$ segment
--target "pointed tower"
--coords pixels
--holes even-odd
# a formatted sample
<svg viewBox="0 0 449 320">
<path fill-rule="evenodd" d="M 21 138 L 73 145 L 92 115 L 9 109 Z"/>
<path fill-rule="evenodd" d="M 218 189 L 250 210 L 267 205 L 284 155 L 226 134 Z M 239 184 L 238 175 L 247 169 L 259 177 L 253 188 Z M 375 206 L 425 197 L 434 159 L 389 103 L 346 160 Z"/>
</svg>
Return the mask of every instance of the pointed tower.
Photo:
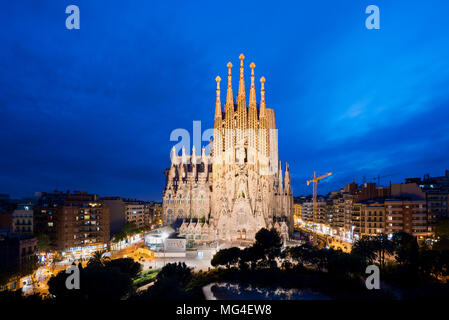
<svg viewBox="0 0 449 320">
<path fill-rule="evenodd" d="M 285 173 L 284 178 L 284 192 L 288 195 L 292 194 L 291 193 L 291 178 L 288 163 L 286 163 Z"/>
<path fill-rule="evenodd" d="M 258 120 L 257 115 L 257 108 L 254 76 L 254 72 L 255 64 L 251 62 L 250 66 L 251 70 L 251 82 L 249 103 L 248 114 L 248 133 L 249 157 L 248 161 L 252 164 L 256 163 L 257 153 L 258 148 L 257 141 Z"/>
<path fill-rule="evenodd" d="M 182 180 L 185 178 L 186 178 L 186 168 L 187 160 L 186 153 L 184 145 L 182 148 L 181 161 L 179 165 L 178 174 L 179 172 L 179 179 Z"/>
<path fill-rule="evenodd" d="M 262 76 L 260 80 L 261 84 L 261 98 L 260 102 L 259 123 L 258 137 L 259 147 L 259 154 L 263 155 L 264 157 L 268 157 L 268 133 L 266 112 L 265 99 L 265 89 L 264 84 L 266 80 Z"/>
<path fill-rule="evenodd" d="M 188 162 L 187 163 L 187 159 L 185 147 L 184 145 L 182 148 L 181 163 L 183 164 L 187 164 Z"/>
<path fill-rule="evenodd" d="M 194 145 L 192 148 L 191 162 L 192 166 L 192 170 L 190 174 L 190 178 L 191 180 L 195 180 L 197 175 L 197 160 L 196 149 Z"/>
<path fill-rule="evenodd" d="M 223 150 L 223 143 L 222 120 L 222 116 L 220 96 L 220 83 L 221 79 L 218 75 L 215 80 L 217 81 L 216 98 L 215 117 L 214 122 L 213 143 L 214 159 L 214 163 L 221 163 L 221 161 Z"/>
<path fill-rule="evenodd" d="M 171 166 L 174 166 L 178 164 L 178 156 L 176 152 L 175 146 L 173 146 L 171 153 Z"/>
<path fill-rule="evenodd" d="M 204 172 L 207 177 L 209 167 L 208 164 L 207 155 L 206 157 L 205 148 L 204 146 L 202 147 L 201 162 L 204 168 L 203 172 Z"/>
<path fill-rule="evenodd" d="M 267 129 L 268 134 L 267 141 L 268 156 L 270 160 L 270 168 L 275 174 L 278 169 L 277 165 L 279 160 L 278 153 L 278 134 L 276 126 L 275 115 L 274 109 L 269 108 L 265 109 L 266 113 L 267 125 Z"/>
<path fill-rule="evenodd" d="M 282 172 L 281 161 L 279 161 L 278 174 L 278 182 L 279 194 L 283 194 L 283 181 Z"/>
<path fill-rule="evenodd" d="M 169 171 L 168 177 L 168 181 L 172 186 L 173 180 L 176 176 L 176 166 L 178 161 L 175 147 L 174 145 L 171 152 L 171 165 Z"/>
<path fill-rule="evenodd" d="M 225 138 L 225 160 L 228 165 L 234 162 L 233 156 L 234 152 L 234 131 L 235 127 L 234 122 L 234 105 L 232 89 L 232 77 L 231 72 L 232 64 L 230 61 L 227 65 L 228 69 L 228 80 L 227 95 L 225 111 L 225 128 L 224 132 Z"/>
<path fill-rule="evenodd" d="M 194 145 L 193 144 L 192 150 L 191 161 L 192 165 L 196 166 L 197 162 L 196 149 Z"/>
<path fill-rule="evenodd" d="M 244 78 L 244 65 L 243 61 L 245 57 L 242 53 L 239 57 L 240 61 L 240 72 L 239 87 L 237 101 L 237 124 L 236 139 L 237 143 L 241 143 L 241 141 L 245 139 L 245 137 L 247 126 L 247 115 L 246 98 Z"/>
</svg>

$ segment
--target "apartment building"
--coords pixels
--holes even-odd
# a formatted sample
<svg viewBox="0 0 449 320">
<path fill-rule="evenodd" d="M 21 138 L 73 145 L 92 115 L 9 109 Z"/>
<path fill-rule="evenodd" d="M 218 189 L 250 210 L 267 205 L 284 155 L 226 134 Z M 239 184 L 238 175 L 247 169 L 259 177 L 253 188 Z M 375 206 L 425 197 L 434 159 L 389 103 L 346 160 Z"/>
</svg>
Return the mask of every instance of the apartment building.
<svg viewBox="0 0 449 320">
<path fill-rule="evenodd" d="M 317 198 L 317 203 L 316 214 L 314 218 L 313 211 L 313 200 L 308 200 L 302 203 L 301 215 L 301 219 L 305 222 L 320 224 L 329 225 L 329 220 L 327 206 L 327 202 L 325 198 L 321 196 Z"/>
<path fill-rule="evenodd" d="M 26 204 L 19 204 L 12 214 L 12 232 L 18 234 L 29 235 L 33 234 L 34 230 L 33 225 L 34 225 L 33 220 L 34 220 L 33 215 L 33 205 L 28 203 Z"/>
<path fill-rule="evenodd" d="M 147 219 L 145 217 L 147 211 L 148 213 L 148 208 L 143 201 L 128 201 L 124 203 L 125 217 L 127 223 L 131 223 L 135 224 L 138 228 L 142 228 L 146 225 L 145 223 Z"/>
<path fill-rule="evenodd" d="M 65 193 L 57 191 L 51 193 L 43 193 L 34 210 L 34 216 L 35 234 L 44 233 L 49 235 L 52 247 L 57 250 L 65 252 L 70 251 L 78 253 L 80 251 L 84 252 L 101 249 L 109 242 L 110 236 L 109 207 L 104 206 L 97 195 L 88 193 L 83 191 L 75 191 L 73 194 L 68 191 Z"/>
<path fill-rule="evenodd" d="M 428 174 L 424 175 L 423 179 L 419 178 L 412 178 L 406 179 L 406 182 L 418 184 L 426 196 L 426 201 L 429 223 L 431 227 L 432 231 L 434 231 L 435 224 L 441 219 L 448 218 L 449 216 L 449 170 L 446 170 L 444 176 L 440 176 L 432 177 Z"/>
<path fill-rule="evenodd" d="M 383 234 L 385 233 L 385 205 L 383 200 L 376 201 L 374 200 L 368 200 L 361 203 L 360 228 L 360 234 L 362 235 L 373 236 Z"/>
<path fill-rule="evenodd" d="M 426 201 L 424 200 L 406 200 L 394 199 L 392 200 L 386 200 L 385 205 L 386 225 L 385 229 L 387 234 L 392 234 L 396 232 L 406 232 L 411 234 L 419 239 L 423 239 L 424 236 L 430 235 L 430 232 L 428 224 Z"/>
</svg>

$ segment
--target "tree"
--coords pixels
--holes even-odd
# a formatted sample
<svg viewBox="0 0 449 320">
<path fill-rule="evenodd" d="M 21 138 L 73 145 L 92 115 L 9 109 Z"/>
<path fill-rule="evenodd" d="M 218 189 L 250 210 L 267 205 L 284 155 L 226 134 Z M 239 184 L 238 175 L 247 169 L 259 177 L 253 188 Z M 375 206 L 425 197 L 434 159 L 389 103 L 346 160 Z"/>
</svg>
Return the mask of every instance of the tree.
<svg viewBox="0 0 449 320">
<path fill-rule="evenodd" d="M 270 267 L 276 267 L 276 258 L 280 256 L 282 244 L 282 240 L 278 232 L 273 228 L 270 230 L 263 228 L 256 233 L 255 237 L 256 241 L 253 247 L 258 247 L 263 252 L 264 256 L 267 261 L 266 261 Z"/>
<path fill-rule="evenodd" d="M 240 257 L 240 252 L 241 250 L 237 247 L 230 247 L 232 248 L 228 248 L 220 250 L 215 254 L 211 261 L 212 266 L 221 266 L 219 265 L 225 266 L 229 268 L 237 263 Z"/>
<path fill-rule="evenodd" d="M 433 244 L 432 248 L 436 250 L 441 251 L 449 250 L 449 238 L 444 236 L 440 236 L 436 243 Z"/>
<path fill-rule="evenodd" d="M 351 253 L 352 254 L 360 258 L 360 261 L 362 265 L 363 271 L 365 271 L 366 266 L 373 263 L 374 259 L 376 258 L 376 254 L 374 245 L 370 238 L 366 236 L 362 236 L 359 240 L 354 243 L 352 248 Z"/>
<path fill-rule="evenodd" d="M 438 278 L 443 272 L 443 267 L 444 269 L 441 253 L 435 250 L 429 250 L 425 249 L 420 252 L 419 258 L 419 262 L 420 270 L 424 275 L 428 276 L 432 276 Z"/>
<path fill-rule="evenodd" d="M 416 237 L 415 237 L 408 233 L 404 232 L 394 233 L 393 240 L 392 238 L 394 251 L 396 256 L 395 255 L 396 260 L 399 264 L 418 267 L 419 249 Z"/>
<path fill-rule="evenodd" d="M 442 276 L 449 276 L 449 250 L 443 250 L 445 251 L 440 252 L 440 258 L 441 272 Z"/>
<path fill-rule="evenodd" d="M 130 236 L 134 235 L 135 234 L 141 233 L 150 229 L 150 228 L 146 226 L 139 228 L 133 223 L 126 223 L 119 232 L 114 235 L 113 240 L 114 242 L 118 242 L 125 239 Z"/>
<path fill-rule="evenodd" d="M 132 282 L 131 278 L 128 274 L 121 272 L 118 268 L 102 267 L 87 267 L 83 269 L 81 277 L 81 291 L 87 299 L 94 300 L 104 299 L 109 300 L 119 300 L 128 295 L 132 290 Z"/>
<path fill-rule="evenodd" d="M 35 255 L 28 257 L 26 261 L 23 261 L 22 265 L 21 265 L 19 274 L 20 276 L 24 276 L 32 274 L 38 269 L 38 265 L 39 261 L 38 257 Z"/>
<path fill-rule="evenodd" d="M 449 219 L 447 218 L 446 218 L 438 221 L 435 226 L 435 234 L 439 237 L 449 238 Z"/>
<path fill-rule="evenodd" d="M 136 278 L 140 272 L 142 267 L 140 263 L 136 262 L 131 258 L 119 258 L 121 259 L 108 260 L 104 260 L 104 263 L 105 267 L 112 269 L 117 269 L 121 272 L 127 275 L 132 279 Z"/>
<path fill-rule="evenodd" d="M 304 244 L 304 245 L 292 247 L 287 248 L 286 252 L 286 256 L 297 263 L 297 265 L 302 265 L 304 266 L 308 264 L 313 264 L 312 253 L 314 251 L 316 251 L 316 248 L 308 244 Z"/>
<path fill-rule="evenodd" d="M 79 263 L 80 281 L 80 289 L 67 289 L 66 284 L 67 277 L 71 275 L 64 270 L 51 278 L 48 283 L 49 287 L 49 292 L 58 299 L 82 299 L 97 300 L 101 299 L 118 300 L 124 297 L 130 293 L 132 289 L 132 278 L 134 266 L 129 263 L 128 259 L 116 259 L 116 260 L 108 261 L 103 265 L 93 263 L 84 268 Z M 113 261 L 116 263 L 109 264 Z"/>
<path fill-rule="evenodd" d="M 69 299 L 81 299 L 83 295 L 80 290 L 68 290 L 66 286 L 66 281 L 69 275 L 68 273 L 67 275 L 64 269 L 57 274 L 49 279 L 47 284 L 49 288 L 49 292 L 58 299 L 62 300 Z M 80 270 L 80 284 L 82 279 L 81 268 Z M 81 288 L 85 289 L 84 288 L 81 283 Z M 74 263 L 71 265 L 75 265 Z"/>
<path fill-rule="evenodd" d="M 106 260 L 110 258 L 107 258 L 103 257 L 104 253 L 104 251 L 95 251 L 90 259 L 89 258 L 88 265 L 104 266 L 105 259 Z"/>
<path fill-rule="evenodd" d="M 241 270 L 246 269 L 248 268 L 248 264 L 250 264 L 250 268 L 251 270 L 255 270 L 257 265 L 257 262 L 264 257 L 264 253 L 260 246 L 250 246 L 252 247 L 247 247 L 240 251 L 240 256 L 239 265 Z"/>
<path fill-rule="evenodd" d="M 179 286 L 184 287 L 191 281 L 192 277 L 192 270 L 183 262 L 176 263 L 169 263 L 163 267 L 156 277 L 157 281 L 167 279 L 171 279 L 175 281 Z"/>
<path fill-rule="evenodd" d="M 40 233 L 36 235 L 37 241 L 37 247 L 40 252 L 45 252 L 50 250 L 51 248 L 51 241 L 49 235 L 42 233 Z"/>
<path fill-rule="evenodd" d="M 180 301 L 193 300 L 198 300 L 204 297 L 200 288 L 189 288 L 189 284 L 191 283 L 193 277 L 192 270 L 184 263 L 169 263 L 163 267 L 156 277 L 156 282 L 145 291 L 131 298 L 137 300 L 159 300 L 163 301 L 172 300 Z"/>
<path fill-rule="evenodd" d="M 340 250 L 335 250 L 331 249 L 327 250 L 320 250 L 321 254 L 325 253 L 326 258 L 325 263 L 326 263 L 325 267 L 328 273 L 334 275 L 343 276 L 347 275 L 351 273 L 355 273 L 360 272 L 360 262 L 357 256 L 344 252 Z"/>
<path fill-rule="evenodd" d="M 373 237 L 372 240 L 373 247 L 376 253 L 376 255 L 380 265 L 380 269 L 383 269 L 386 263 L 386 260 L 385 255 L 388 254 L 392 254 L 394 253 L 393 242 L 388 239 L 386 235 L 385 236 L 384 234 Z"/>
</svg>

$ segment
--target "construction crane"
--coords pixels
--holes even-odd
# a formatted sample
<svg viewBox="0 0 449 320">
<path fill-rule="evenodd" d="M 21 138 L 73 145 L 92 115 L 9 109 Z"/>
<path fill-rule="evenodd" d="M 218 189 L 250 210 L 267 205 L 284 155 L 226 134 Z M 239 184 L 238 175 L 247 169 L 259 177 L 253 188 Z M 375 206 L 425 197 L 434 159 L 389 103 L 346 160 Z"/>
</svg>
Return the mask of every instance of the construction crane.
<svg viewBox="0 0 449 320">
<path fill-rule="evenodd" d="M 378 176 L 373 178 L 373 180 L 376 180 L 377 178 L 377 186 L 380 186 L 380 182 L 381 178 L 383 178 L 397 176 L 397 173 L 393 173 L 395 174 L 382 175 L 384 176 L 378 175 Z"/>
<path fill-rule="evenodd" d="M 332 175 L 332 172 L 330 172 L 318 177 L 316 175 L 316 171 L 314 171 L 314 175 L 312 180 L 307 180 L 307 184 L 308 186 L 311 182 L 313 185 L 313 225 L 312 229 L 314 234 L 313 237 L 313 242 L 316 243 L 315 240 L 317 238 L 315 235 L 316 232 L 315 227 L 316 216 L 317 206 L 317 184 L 319 184 L 321 180 L 328 177 Z"/>
</svg>

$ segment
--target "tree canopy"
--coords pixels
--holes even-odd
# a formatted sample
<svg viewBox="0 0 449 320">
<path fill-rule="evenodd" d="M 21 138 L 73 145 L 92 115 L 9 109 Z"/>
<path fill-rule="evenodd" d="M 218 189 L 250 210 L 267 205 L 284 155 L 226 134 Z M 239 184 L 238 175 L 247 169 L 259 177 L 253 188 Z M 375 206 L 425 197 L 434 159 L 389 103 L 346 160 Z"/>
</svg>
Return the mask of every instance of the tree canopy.
<svg viewBox="0 0 449 320">
<path fill-rule="evenodd" d="M 113 239 L 114 243 L 125 239 L 129 236 L 147 231 L 151 228 L 146 226 L 138 228 L 134 223 L 126 223 L 119 232 L 114 235 Z"/>
<path fill-rule="evenodd" d="M 102 263 L 90 262 L 84 269 L 79 263 L 78 268 L 80 272 L 80 289 L 67 289 L 66 284 L 66 280 L 69 275 L 64 270 L 51 278 L 48 283 L 49 287 L 49 292 L 58 299 L 85 299 L 94 300 L 103 299 L 118 300 L 129 294 L 132 289 L 132 281 L 140 271 L 141 267 L 139 263 L 135 262 L 130 258 L 123 259 L 107 260 Z"/>
</svg>

